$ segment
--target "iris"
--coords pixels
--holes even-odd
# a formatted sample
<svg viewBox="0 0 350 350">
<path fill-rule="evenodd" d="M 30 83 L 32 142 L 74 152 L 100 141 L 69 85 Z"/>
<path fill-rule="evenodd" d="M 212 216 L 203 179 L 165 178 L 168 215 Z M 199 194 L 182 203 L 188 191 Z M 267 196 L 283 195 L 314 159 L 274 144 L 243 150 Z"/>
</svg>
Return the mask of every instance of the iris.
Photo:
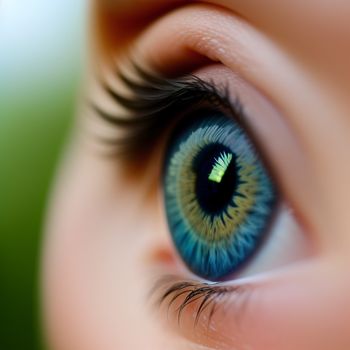
<svg viewBox="0 0 350 350">
<path fill-rule="evenodd" d="M 169 229 L 178 252 L 190 270 L 199 276 L 211 280 L 220 280 L 237 271 L 256 251 L 266 232 L 272 217 L 277 199 L 277 192 L 275 186 L 249 137 L 244 130 L 234 119 L 219 112 L 206 113 L 192 122 L 180 126 L 171 138 L 167 150 L 164 163 L 164 200 Z"/>
</svg>

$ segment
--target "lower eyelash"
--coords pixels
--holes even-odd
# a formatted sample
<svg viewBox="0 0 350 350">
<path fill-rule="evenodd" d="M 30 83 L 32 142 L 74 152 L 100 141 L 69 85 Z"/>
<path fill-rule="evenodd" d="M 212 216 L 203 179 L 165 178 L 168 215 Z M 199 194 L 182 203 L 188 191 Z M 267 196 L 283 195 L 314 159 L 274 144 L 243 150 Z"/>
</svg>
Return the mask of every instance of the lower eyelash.
<svg viewBox="0 0 350 350">
<path fill-rule="evenodd" d="M 206 324 L 207 329 L 209 329 L 216 313 L 221 312 L 226 310 L 230 303 L 234 303 L 236 313 L 240 315 L 247 300 L 248 292 L 250 288 L 246 285 L 245 286 L 233 285 L 228 285 L 220 282 L 214 283 L 209 283 L 189 280 L 183 281 L 174 276 L 166 276 L 161 278 L 152 290 L 152 294 L 160 289 L 161 291 L 156 299 L 156 303 L 160 309 L 165 304 L 169 319 L 170 312 L 175 319 L 180 327 L 182 317 L 186 310 L 193 307 L 193 326 L 196 327 L 203 317 Z M 245 297 L 241 298 L 244 293 Z"/>
</svg>

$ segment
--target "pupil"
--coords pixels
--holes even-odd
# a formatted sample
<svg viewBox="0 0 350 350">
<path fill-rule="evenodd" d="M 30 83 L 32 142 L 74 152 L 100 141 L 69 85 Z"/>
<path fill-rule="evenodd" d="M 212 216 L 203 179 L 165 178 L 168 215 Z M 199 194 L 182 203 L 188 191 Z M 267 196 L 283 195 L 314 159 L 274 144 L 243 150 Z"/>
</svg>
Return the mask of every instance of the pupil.
<svg viewBox="0 0 350 350">
<path fill-rule="evenodd" d="M 221 213 L 230 203 L 234 194 L 238 182 L 236 164 L 234 155 L 230 149 L 220 144 L 212 144 L 202 149 L 196 157 L 193 164 L 193 169 L 196 175 L 196 180 L 195 189 L 198 202 L 202 209 L 209 215 L 216 215 Z"/>
</svg>

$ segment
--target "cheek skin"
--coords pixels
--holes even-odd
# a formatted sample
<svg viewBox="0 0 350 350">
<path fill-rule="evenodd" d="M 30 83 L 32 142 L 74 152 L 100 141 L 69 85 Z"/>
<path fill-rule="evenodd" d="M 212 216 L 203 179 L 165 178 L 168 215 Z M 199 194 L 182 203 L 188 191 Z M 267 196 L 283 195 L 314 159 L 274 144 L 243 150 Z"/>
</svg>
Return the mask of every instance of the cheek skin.
<svg viewBox="0 0 350 350">
<path fill-rule="evenodd" d="M 151 232 L 159 232 L 159 224 L 148 211 L 140 200 L 140 195 L 143 191 L 142 186 L 135 186 L 135 192 L 125 185 L 125 179 L 118 177 L 109 165 L 91 156 L 86 156 L 84 149 L 84 154 L 79 152 L 66 165 L 64 173 L 58 186 L 49 222 L 44 261 L 44 306 L 48 339 L 53 349 L 91 350 L 138 349 L 181 349 L 182 345 L 175 342 L 168 344 L 169 338 L 164 336 L 153 322 L 150 321 L 151 316 L 147 306 L 147 292 L 150 288 L 148 276 L 145 272 L 145 252 L 149 251 Z M 114 181 L 108 181 L 112 173 Z"/>
</svg>

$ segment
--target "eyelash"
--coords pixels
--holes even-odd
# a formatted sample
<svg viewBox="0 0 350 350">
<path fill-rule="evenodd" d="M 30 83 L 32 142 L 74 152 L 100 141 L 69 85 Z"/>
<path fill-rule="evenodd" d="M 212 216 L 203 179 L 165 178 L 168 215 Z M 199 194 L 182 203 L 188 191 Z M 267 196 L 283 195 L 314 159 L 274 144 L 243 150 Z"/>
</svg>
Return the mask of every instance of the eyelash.
<svg viewBox="0 0 350 350">
<path fill-rule="evenodd" d="M 244 127 L 245 118 L 242 106 L 238 98 L 230 99 L 226 85 L 218 87 L 214 82 L 206 82 L 194 74 L 172 79 L 166 78 L 149 73 L 133 63 L 132 66 L 137 79 L 132 79 L 120 70 L 116 72 L 116 77 L 131 92 L 131 96 L 127 97 L 117 91 L 103 79 L 100 83 L 102 87 L 115 103 L 124 108 L 126 112 L 124 116 L 111 114 L 103 110 L 100 106 L 93 102 L 92 107 L 96 114 L 112 126 L 124 130 L 122 137 L 102 139 L 107 145 L 112 146 L 112 154 L 129 159 L 135 159 L 147 155 L 161 135 L 175 122 L 179 122 L 182 117 L 190 112 L 205 108 L 223 111 L 236 120 Z"/>
<path fill-rule="evenodd" d="M 237 302 L 240 296 L 248 297 L 251 288 L 247 285 L 226 285 L 220 282 L 212 283 L 208 283 L 190 280 L 180 280 L 175 276 L 163 276 L 151 291 L 151 295 L 161 290 L 160 297 L 156 298 L 156 303 L 160 309 L 165 303 L 168 315 L 171 308 L 176 304 L 175 311 L 175 317 L 179 326 L 181 325 L 181 318 L 185 309 L 198 301 L 198 307 L 196 307 L 194 316 L 194 327 L 197 326 L 203 313 L 208 309 L 208 316 L 206 317 L 207 327 L 209 327 L 216 312 L 221 310 L 231 302 L 235 302 L 239 307 L 243 306 L 244 302 L 242 299 L 239 306 Z M 177 299 L 182 299 L 180 303 L 176 305 Z"/>
<path fill-rule="evenodd" d="M 208 82 L 194 75 L 189 75 L 172 79 L 166 78 L 149 73 L 132 62 L 132 67 L 137 79 L 133 79 L 118 69 L 116 77 L 131 92 L 131 96 L 127 97 L 117 91 L 104 80 L 100 81 L 102 87 L 115 103 L 124 108 L 126 112 L 124 116 L 111 114 L 103 110 L 100 106 L 93 102 L 92 107 L 96 114 L 112 126 L 124 131 L 121 137 L 109 139 L 102 139 L 105 144 L 112 147 L 112 154 L 124 159 L 135 160 L 150 153 L 154 144 L 169 126 L 180 122 L 182 117 L 189 114 L 193 111 L 204 109 L 220 110 L 235 119 L 249 134 L 249 128 L 245 126 L 245 117 L 242 106 L 238 98 L 232 100 L 229 96 L 227 85 L 219 86 L 212 81 Z M 152 294 L 160 289 L 164 293 L 156 300 L 159 307 L 167 303 L 168 311 L 181 296 L 183 299 L 176 309 L 178 323 L 180 323 L 183 312 L 186 308 L 197 301 L 199 305 L 195 313 L 194 325 L 197 325 L 201 316 L 205 310 L 209 310 L 208 327 L 216 311 L 230 301 L 230 297 L 240 295 L 243 291 L 243 286 L 228 286 L 221 282 L 213 283 L 208 283 L 196 281 L 183 281 L 169 276 L 158 281 L 152 290 Z M 244 292 L 248 288 L 244 287 Z"/>
</svg>

